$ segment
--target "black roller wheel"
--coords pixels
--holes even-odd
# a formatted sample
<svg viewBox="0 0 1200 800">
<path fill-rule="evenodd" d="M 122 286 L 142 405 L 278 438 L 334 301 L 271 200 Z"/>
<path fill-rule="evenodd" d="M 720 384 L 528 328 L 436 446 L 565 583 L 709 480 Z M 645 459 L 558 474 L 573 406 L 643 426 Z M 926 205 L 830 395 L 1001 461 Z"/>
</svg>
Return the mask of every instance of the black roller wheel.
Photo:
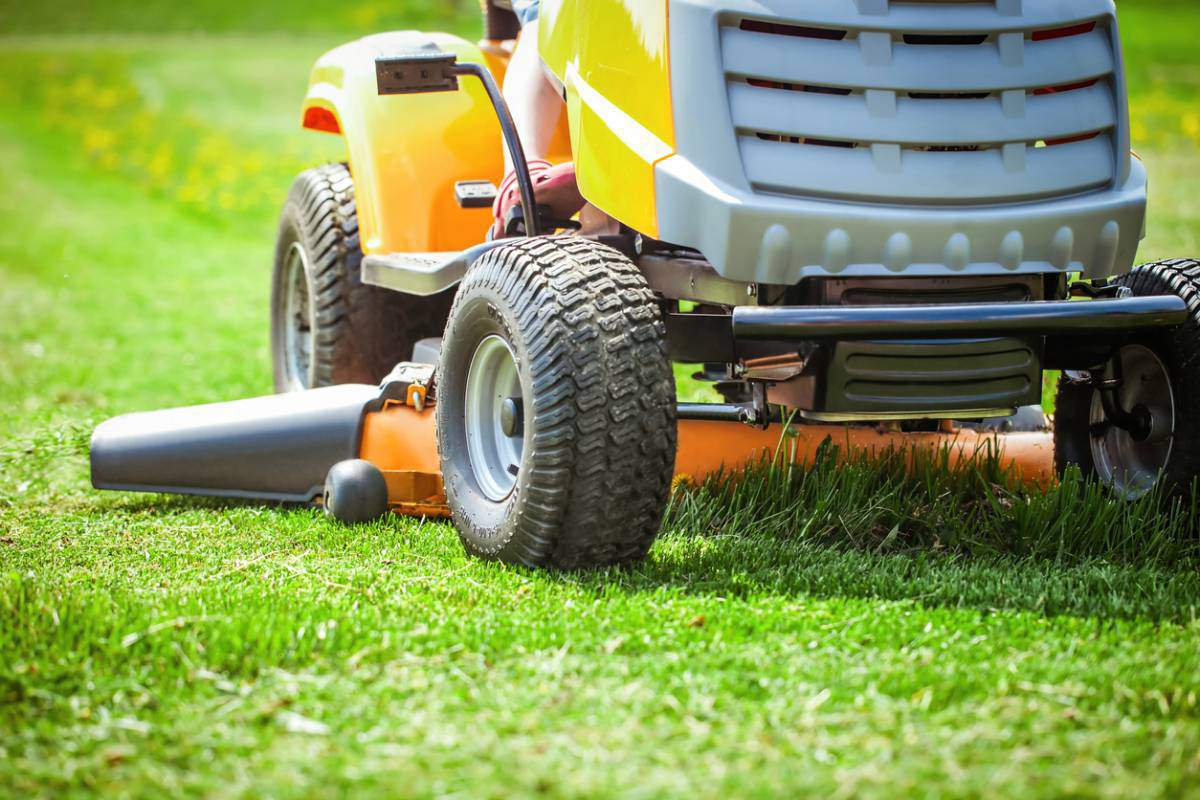
<svg viewBox="0 0 1200 800">
<path fill-rule="evenodd" d="M 323 505 L 327 516 L 345 524 L 365 523 L 383 516 L 388 508 L 388 490 L 383 473 L 369 461 L 358 459 L 351 459 L 336 463 L 328 472 L 323 493 Z"/>
<path fill-rule="evenodd" d="M 271 302 L 273 371 L 276 391 L 284 392 L 342 383 L 376 383 L 399 362 L 411 359 L 416 341 L 441 335 L 452 297 L 449 292 L 431 297 L 408 296 L 361 283 L 361 256 L 352 177 L 345 164 L 331 164 L 304 171 L 296 178 L 281 217 L 275 255 Z"/>
<path fill-rule="evenodd" d="M 473 554 L 509 562 L 574 569 L 627 563 L 644 557 L 657 533 L 672 481 L 676 441 L 675 390 L 661 313 L 642 275 L 624 255 L 594 241 L 573 237 L 526 239 L 488 252 L 474 265 L 459 288 L 442 343 L 438 373 L 436 414 L 438 448 L 448 502 L 465 548 Z"/>
<path fill-rule="evenodd" d="M 1138 424 L 1124 428 L 1113 425 L 1104 409 L 1101 395 L 1085 373 L 1065 372 L 1058 385 L 1054 432 L 1056 465 L 1061 473 L 1070 465 L 1077 465 L 1085 476 L 1100 481 L 1118 496 L 1134 500 L 1164 481 L 1169 494 L 1190 490 L 1200 468 L 1200 262 L 1180 259 L 1142 265 L 1116 281 L 1137 296 L 1176 295 L 1188 301 L 1189 319 L 1177 328 L 1138 335 L 1118 351 L 1119 364 L 1107 364 L 1102 377 L 1122 381 L 1116 393 L 1122 410 L 1136 417 Z"/>
</svg>

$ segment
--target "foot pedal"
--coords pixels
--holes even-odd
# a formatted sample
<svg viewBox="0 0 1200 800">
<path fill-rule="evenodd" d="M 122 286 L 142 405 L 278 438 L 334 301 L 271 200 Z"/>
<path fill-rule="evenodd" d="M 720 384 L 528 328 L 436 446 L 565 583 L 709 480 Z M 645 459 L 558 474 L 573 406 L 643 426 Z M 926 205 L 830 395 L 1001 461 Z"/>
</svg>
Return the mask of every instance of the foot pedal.
<svg viewBox="0 0 1200 800">
<path fill-rule="evenodd" d="M 460 208 L 490 208 L 493 204 L 498 193 L 498 189 L 492 182 L 485 180 L 470 180 L 455 182 L 455 199 Z"/>
</svg>

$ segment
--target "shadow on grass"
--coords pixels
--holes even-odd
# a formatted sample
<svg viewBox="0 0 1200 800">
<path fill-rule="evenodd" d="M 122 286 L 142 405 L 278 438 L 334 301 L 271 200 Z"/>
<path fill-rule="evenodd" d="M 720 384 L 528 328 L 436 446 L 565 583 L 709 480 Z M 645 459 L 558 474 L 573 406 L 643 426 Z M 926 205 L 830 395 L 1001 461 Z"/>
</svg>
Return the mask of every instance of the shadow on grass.
<svg viewBox="0 0 1200 800">
<path fill-rule="evenodd" d="M 1149 496 L 1132 503 L 1117 501 L 1075 473 L 1045 491 L 1028 491 L 985 450 L 973 462 L 954 467 L 947 453 L 893 452 L 844 458 L 831 446 L 807 469 L 765 464 L 676 491 L 650 558 L 633 568 L 574 573 L 532 573 L 602 594 L 617 590 L 643 594 L 673 589 L 700 595 L 739 598 L 866 598 L 916 602 L 930 606 L 1018 610 L 1047 615 L 1185 622 L 1200 618 L 1200 548 L 1196 535 L 1197 508 L 1162 496 Z M 104 503 L 114 512 L 142 516 L 210 511 L 309 510 L 303 504 L 271 504 L 249 500 L 160 495 L 122 495 Z M 311 545 L 322 548 L 335 539 L 317 538 Z"/>
<path fill-rule="evenodd" d="M 786 541 L 755 534 L 702 539 L 668 535 L 660 541 L 649 561 L 623 573 L 571 574 L 563 578 L 603 594 L 615 584 L 628 591 L 654 593 L 668 586 L 694 594 L 732 598 L 781 597 L 794 600 L 846 598 L 912 601 L 928 607 L 971 608 L 987 613 L 998 610 L 1025 611 L 1045 616 L 1072 616 L 1105 619 L 1133 619 L 1185 623 L 1200 619 L 1200 575 L 1194 566 L 1174 568 L 1117 564 L 1099 559 L 1065 564 L 1039 557 L 969 556 L 936 551 L 885 554 L 850 547 Z"/>
<path fill-rule="evenodd" d="M 734 474 L 714 476 L 701 485 L 676 491 L 668 511 L 663 530 L 716 535 L 764 534 L 779 539 L 829 544 L 878 553 L 942 550 L 959 555 L 1048 559 L 1063 565 L 1099 559 L 1129 565 L 1168 566 L 1200 559 L 1196 534 L 1200 527 L 1200 505 L 1160 489 L 1134 501 L 1121 501 L 1074 469 L 1049 488 L 1028 487 L 987 446 L 965 461 L 955 464 L 949 451 L 889 450 L 876 454 L 843 452 L 826 442 L 809 466 L 787 466 L 767 461 Z"/>
<path fill-rule="evenodd" d="M 205 511 L 220 512 L 244 509 L 284 511 L 304 510 L 317 511 L 318 506 L 308 503 L 286 501 L 273 501 L 254 498 L 220 497 L 200 495 L 148 494 L 130 494 L 105 499 L 111 510 L 131 514 L 185 513 L 195 511 Z"/>
</svg>

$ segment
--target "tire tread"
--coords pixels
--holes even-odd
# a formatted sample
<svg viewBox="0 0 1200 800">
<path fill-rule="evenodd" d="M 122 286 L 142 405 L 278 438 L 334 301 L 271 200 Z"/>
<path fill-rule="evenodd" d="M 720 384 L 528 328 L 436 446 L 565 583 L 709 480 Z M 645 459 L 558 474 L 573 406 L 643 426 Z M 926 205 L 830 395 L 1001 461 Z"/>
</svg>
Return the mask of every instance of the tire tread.
<svg viewBox="0 0 1200 800">
<path fill-rule="evenodd" d="M 468 550 L 485 556 L 568 569 L 626 564 L 644 558 L 657 534 L 673 476 L 676 440 L 675 389 L 662 318 L 653 294 L 635 265 L 617 251 L 588 239 L 565 236 L 521 240 L 489 252 L 476 263 L 462 285 L 450 320 L 463 298 L 478 290 L 490 290 L 508 299 L 527 343 L 535 424 L 523 469 L 529 470 L 527 496 L 514 536 L 487 548 L 464 536 Z M 462 518 L 447 481 L 452 507 L 461 531 L 471 522 Z M 439 418 L 439 428 L 454 421 Z"/>
<path fill-rule="evenodd" d="M 294 180 L 280 224 L 280 243 L 276 255 L 276 273 L 282 269 L 283 248 L 297 233 L 309 256 L 310 286 L 315 311 L 314 386 L 379 381 L 396 363 L 410 359 L 413 345 L 421 338 L 441 335 L 452 299 L 449 292 L 431 297 L 409 296 L 361 283 L 361 251 L 353 181 L 349 168 L 345 163 L 332 163 L 306 170 Z M 276 353 L 276 389 L 282 390 L 280 337 L 274 333 L 272 346 Z"/>
</svg>

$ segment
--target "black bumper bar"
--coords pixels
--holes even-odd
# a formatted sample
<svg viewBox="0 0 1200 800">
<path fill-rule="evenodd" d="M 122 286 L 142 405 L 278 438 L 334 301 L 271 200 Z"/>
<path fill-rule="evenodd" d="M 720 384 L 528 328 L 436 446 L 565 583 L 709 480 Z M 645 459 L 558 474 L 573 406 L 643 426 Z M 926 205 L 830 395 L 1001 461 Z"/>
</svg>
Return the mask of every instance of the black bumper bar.
<svg viewBox="0 0 1200 800">
<path fill-rule="evenodd" d="M 781 341 L 811 339 L 939 339 L 959 337 L 1092 335 L 1174 326 L 1186 321 L 1187 307 L 1184 300 L 1173 295 L 1084 301 L 1054 301 L 906 306 L 836 306 L 736 307 L 732 317 L 733 340 Z"/>
</svg>

